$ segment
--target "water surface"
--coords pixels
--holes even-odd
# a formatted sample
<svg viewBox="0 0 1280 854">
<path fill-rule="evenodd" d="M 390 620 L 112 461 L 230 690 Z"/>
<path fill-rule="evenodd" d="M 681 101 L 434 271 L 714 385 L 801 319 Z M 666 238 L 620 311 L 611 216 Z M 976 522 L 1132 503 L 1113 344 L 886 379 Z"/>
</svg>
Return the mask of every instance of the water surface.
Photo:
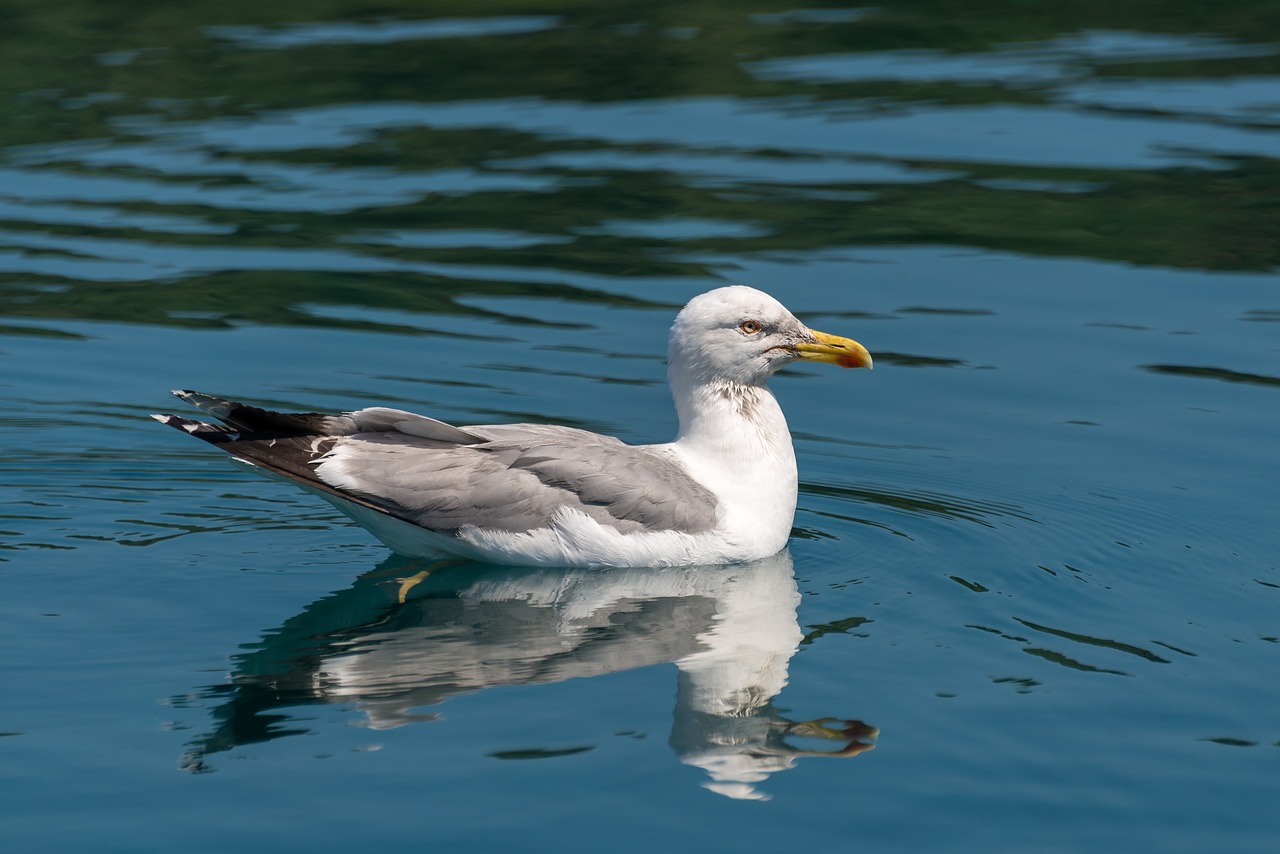
<svg viewBox="0 0 1280 854">
<path fill-rule="evenodd" d="M 16 13 L 0 37 L 0 334 L 4 493 L 0 500 L 0 829 L 16 850 L 331 850 L 432 845 L 473 850 L 778 850 L 1274 850 L 1280 747 L 1280 575 L 1278 556 L 1280 369 L 1276 180 L 1280 170 L 1280 16 L 1256 2 L 1011 13 L 1002 5 L 897 4 L 890 9 L 700 2 L 634 9 L 603 4 L 290 4 L 253 8 L 194 2 L 177 9 L 69 2 Z M 307 411 L 391 404 L 459 423 L 554 421 L 652 443 L 675 430 L 662 362 L 667 326 L 689 296 L 734 281 L 770 290 L 816 328 L 859 338 L 877 357 L 874 373 L 796 367 L 774 381 L 796 439 L 802 494 L 789 550 L 748 567 L 590 572 L 454 566 L 407 585 L 420 572 L 312 498 L 253 476 L 147 419 L 181 386 Z"/>
</svg>

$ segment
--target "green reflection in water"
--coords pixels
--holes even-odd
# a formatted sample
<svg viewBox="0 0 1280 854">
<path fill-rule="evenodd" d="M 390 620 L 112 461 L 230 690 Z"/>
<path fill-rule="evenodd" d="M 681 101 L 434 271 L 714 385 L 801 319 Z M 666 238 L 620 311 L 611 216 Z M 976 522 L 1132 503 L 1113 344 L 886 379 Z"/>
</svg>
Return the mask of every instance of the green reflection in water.
<svg viewBox="0 0 1280 854">
<path fill-rule="evenodd" d="M 1220 381 L 1268 386 L 1280 386 L 1280 377 L 1243 372 L 1221 368 L 1198 366 L 1161 365 L 1149 365 L 1146 370 L 1158 373 L 1180 376 L 1213 379 Z"/>
<path fill-rule="evenodd" d="M 18 2 L 0 39 L 0 102 L 9 105 L 0 140 L 16 167 L 37 178 L 51 169 L 73 181 L 56 211 L 37 193 L 42 215 L 0 210 L 0 249 L 14 246 L 27 266 L 0 274 L 0 313 L 35 318 L 127 320 L 186 327 L 244 322 L 423 332 L 392 324 L 320 317 L 304 308 L 313 303 L 435 313 L 480 312 L 458 304 L 457 294 L 527 294 L 617 300 L 564 284 L 565 276 L 716 277 L 722 269 L 701 258 L 813 252 L 834 247 L 940 245 L 1198 269 L 1267 270 L 1280 266 L 1280 161 L 1267 156 L 1189 154 L 1160 168 L 1054 166 L 907 157 L 815 155 L 802 138 L 786 149 L 682 143 L 678 126 L 654 133 L 661 141 L 624 143 L 593 138 L 590 131 L 504 127 L 503 104 L 544 102 L 589 105 L 710 98 L 810 115 L 909 115 L 958 106 L 1042 110 L 1156 121 L 1172 117 L 1261 132 L 1275 127 L 1275 113 L 1249 107 L 1209 116 L 1172 107 L 1079 100 L 1072 86 L 1280 76 L 1280 48 L 1257 42 L 1258 34 L 1280 32 L 1280 7 L 1255 2 L 1091 5 L 1011 16 L 1005 3 L 955 5 L 916 0 L 884 9 L 795 11 L 788 2 L 688 2 L 630 5 L 489 0 L 467 6 L 468 21 L 447 26 L 431 20 L 458 16 L 452 4 L 383 3 L 375 15 L 351 2 L 256 4 L 195 3 L 147 8 L 71 0 L 51 6 Z M 349 117 L 322 129 L 323 142 L 288 137 L 291 113 L 310 109 L 465 103 L 492 104 L 492 127 L 381 127 Z M 327 175 L 367 176 L 370 181 L 453 172 L 458 188 L 438 191 L 387 188 L 385 197 L 349 198 L 323 184 Z M 418 245 L 386 234 L 484 228 L 528 236 L 505 245 Z M 250 249 L 321 253 L 310 270 L 241 269 L 255 260 L 224 261 L 219 252 Z M 837 59 L 831 73 L 769 73 L 769 63 Z M 73 179 L 121 181 L 134 189 L 105 203 Z M 645 224 L 705 223 L 704 232 L 664 238 Z M 281 179 L 304 198 L 287 211 L 272 203 Z M 827 178 L 786 179 L 786 168 L 833 168 Z M 94 161 L 94 151 L 141 148 L 133 158 Z M 279 133 L 258 125 L 275 111 L 282 117 Z M 86 269 L 100 256 L 119 263 L 109 270 Z M 241 151 L 239 130 L 263 137 Z M 333 259 L 358 261 L 356 270 L 334 269 Z M 733 160 L 735 176 L 714 175 Z M 201 143 L 202 127 L 221 132 Z"/>
</svg>

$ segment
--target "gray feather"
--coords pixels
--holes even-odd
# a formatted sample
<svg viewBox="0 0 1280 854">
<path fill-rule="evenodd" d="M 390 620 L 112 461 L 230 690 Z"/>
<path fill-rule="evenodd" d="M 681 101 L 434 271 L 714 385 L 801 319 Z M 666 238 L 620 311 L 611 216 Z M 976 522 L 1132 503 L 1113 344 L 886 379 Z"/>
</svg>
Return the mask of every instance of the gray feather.
<svg viewBox="0 0 1280 854">
<path fill-rule="evenodd" d="M 226 427 L 170 416 L 158 416 L 161 421 L 212 443 L 236 457 L 329 494 L 445 534 L 470 526 L 484 530 L 522 532 L 547 527 L 564 507 L 577 510 L 624 533 L 648 531 L 702 532 L 715 527 L 717 502 L 712 494 L 671 460 L 649 448 L 628 445 L 615 438 L 555 425 L 518 424 L 459 428 L 421 415 L 382 407 L 365 409 L 343 416 L 314 413 L 278 413 L 194 392 L 177 392 L 178 396 L 225 423 Z"/>
<path fill-rule="evenodd" d="M 623 532 L 654 531 L 702 532 L 714 527 L 716 502 L 712 494 L 671 461 L 646 448 L 633 447 L 617 441 L 583 441 L 583 431 L 539 425 L 503 425 L 502 438 L 480 444 L 441 449 L 420 441 L 406 441 L 402 434 L 362 434 L 341 439 L 329 456 L 352 481 L 343 485 L 395 509 L 393 513 L 434 531 L 455 531 L 465 525 L 495 531 L 522 532 L 547 527 L 562 508 L 576 509 Z M 490 428 L 469 427 L 468 432 L 485 434 Z M 322 464 L 320 477 L 328 475 Z"/>
</svg>

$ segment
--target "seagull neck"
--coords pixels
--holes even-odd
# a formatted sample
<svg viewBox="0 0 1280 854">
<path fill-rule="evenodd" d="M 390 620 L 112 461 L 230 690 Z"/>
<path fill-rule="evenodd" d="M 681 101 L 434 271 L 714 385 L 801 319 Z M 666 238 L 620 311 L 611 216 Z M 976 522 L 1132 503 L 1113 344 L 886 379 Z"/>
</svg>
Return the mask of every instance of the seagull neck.
<svg viewBox="0 0 1280 854">
<path fill-rule="evenodd" d="M 698 384 L 687 384 L 673 377 L 672 386 L 680 426 L 676 442 L 686 448 L 697 448 L 700 452 L 728 457 L 740 462 L 755 455 L 764 455 L 794 460 L 794 453 L 786 420 L 774 396 L 767 387 L 727 381 L 716 381 Z"/>
</svg>

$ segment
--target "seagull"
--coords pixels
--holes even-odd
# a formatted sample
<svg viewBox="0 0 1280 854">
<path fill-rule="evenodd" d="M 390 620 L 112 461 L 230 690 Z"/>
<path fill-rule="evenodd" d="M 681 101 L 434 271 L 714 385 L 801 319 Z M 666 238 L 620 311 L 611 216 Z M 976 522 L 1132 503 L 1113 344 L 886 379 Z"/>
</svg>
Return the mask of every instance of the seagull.
<svg viewBox="0 0 1280 854">
<path fill-rule="evenodd" d="M 767 383 L 780 368 L 800 360 L 871 369 L 871 354 L 857 341 L 809 329 L 770 294 L 737 284 L 697 295 L 677 314 L 668 341 L 668 379 L 680 425 L 674 442 L 634 446 L 612 437 L 566 426 L 529 424 L 455 426 L 423 415 L 385 407 L 364 408 L 344 415 L 276 412 L 193 391 L 173 393 L 219 423 L 157 413 L 154 419 L 214 445 L 266 476 L 287 480 L 327 500 L 398 554 L 421 558 L 474 560 L 513 565 L 580 567 L 687 566 L 747 562 L 779 553 L 790 535 L 797 499 L 797 464 L 787 422 Z"/>
</svg>

